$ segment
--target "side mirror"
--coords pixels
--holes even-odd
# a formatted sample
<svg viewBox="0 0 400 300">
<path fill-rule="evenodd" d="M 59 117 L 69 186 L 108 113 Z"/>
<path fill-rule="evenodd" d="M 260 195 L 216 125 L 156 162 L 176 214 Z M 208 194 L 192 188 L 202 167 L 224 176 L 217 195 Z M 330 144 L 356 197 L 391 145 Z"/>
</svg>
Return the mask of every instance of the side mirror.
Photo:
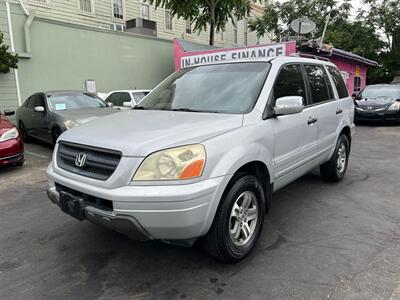
<svg viewBox="0 0 400 300">
<path fill-rule="evenodd" d="M 279 116 L 280 115 L 285 115 L 296 114 L 302 112 L 304 108 L 303 101 L 303 97 L 299 96 L 287 96 L 285 97 L 277 98 L 274 109 L 275 115 Z"/>
<path fill-rule="evenodd" d="M 4 110 L 4 115 L 6 116 L 10 116 L 15 114 L 15 111 L 13 110 L 6 110 L 8 109 Z"/>
<path fill-rule="evenodd" d="M 37 112 L 44 113 L 45 112 L 45 108 L 42 106 L 36 106 L 35 108 L 34 106 L 34 111 Z"/>
<path fill-rule="evenodd" d="M 107 106 L 109 107 L 113 107 L 115 105 L 111 102 L 107 102 Z"/>
<path fill-rule="evenodd" d="M 132 103 L 130 102 L 123 102 L 123 107 L 133 107 Z"/>
</svg>

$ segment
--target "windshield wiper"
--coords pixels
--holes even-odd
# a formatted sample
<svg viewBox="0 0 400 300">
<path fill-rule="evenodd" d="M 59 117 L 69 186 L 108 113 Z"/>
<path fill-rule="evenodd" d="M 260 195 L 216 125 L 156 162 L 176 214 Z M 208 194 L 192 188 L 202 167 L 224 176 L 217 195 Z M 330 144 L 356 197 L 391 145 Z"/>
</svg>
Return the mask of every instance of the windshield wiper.
<svg viewBox="0 0 400 300">
<path fill-rule="evenodd" d="M 147 109 L 143 106 L 135 106 L 131 109 L 136 110 L 145 110 Z"/>
<path fill-rule="evenodd" d="M 188 108 L 174 108 L 176 109 L 171 109 L 171 111 L 175 111 L 190 112 L 209 113 L 218 113 L 220 112 L 213 111 L 197 110 L 192 109 Z"/>
</svg>

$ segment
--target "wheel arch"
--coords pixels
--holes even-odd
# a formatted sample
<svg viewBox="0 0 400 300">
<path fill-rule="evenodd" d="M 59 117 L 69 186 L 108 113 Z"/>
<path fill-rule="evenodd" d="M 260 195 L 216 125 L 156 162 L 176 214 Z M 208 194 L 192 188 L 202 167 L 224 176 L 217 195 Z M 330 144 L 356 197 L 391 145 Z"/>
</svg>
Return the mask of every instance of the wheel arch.
<svg viewBox="0 0 400 300">
<path fill-rule="evenodd" d="M 349 142 L 349 153 L 351 149 L 351 144 L 352 140 L 351 131 L 350 127 L 346 125 L 346 126 L 343 127 L 339 135 L 340 138 L 340 135 L 344 134 L 347 138 Z"/>
</svg>

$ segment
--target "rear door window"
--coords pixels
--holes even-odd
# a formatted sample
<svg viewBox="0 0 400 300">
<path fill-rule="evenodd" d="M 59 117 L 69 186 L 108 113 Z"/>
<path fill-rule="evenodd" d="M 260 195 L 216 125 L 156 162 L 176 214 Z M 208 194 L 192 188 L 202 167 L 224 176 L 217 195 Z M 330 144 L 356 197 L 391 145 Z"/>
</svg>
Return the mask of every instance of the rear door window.
<svg viewBox="0 0 400 300">
<path fill-rule="evenodd" d="M 292 64 L 290 65 L 286 65 L 282 67 L 277 78 L 275 82 L 273 91 L 274 99 L 273 104 L 279 98 L 289 96 L 299 96 L 303 97 L 305 103 L 306 99 L 306 93 L 305 84 L 302 71 L 300 64 Z"/>
<path fill-rule="evenodd" d="M 126 102 L 131 102 L 131 97 L 129 93 L 127 92 L 121 92 L 120 95 L 119 99 L 120 103 L 121 104 L 117 106 L 123 106 L 123 103 Z"/>
<path fill-rule="evenodd" d="M 342 76 L 338 69 L 335 67 L 331 66 L 327 66 L 328 71 L 330 74 L 332 78 L 337 91 L 339 96 L 339 98 L 345 98 L 349 96 L 348 91 Z"/>
<path fill-rule="evenodd" d="M 123 102 L 130 102 L 131 100 L 131 98 L 128 92 L 116 92 L 112 94 L 106 99 L 106 102 L 110 102 L 115 106 L 123 107 Z"/>
<path fill-rule="evenodd" d="M 313 104 L 318 103 L 333 99 L 334 99 L 333 95 L 333 91 L 328 83 L 328 78 L 324 68 L 320 65 L 305 65 L 305 68 L 310 88 L 312 100 Z"/>
</svg>

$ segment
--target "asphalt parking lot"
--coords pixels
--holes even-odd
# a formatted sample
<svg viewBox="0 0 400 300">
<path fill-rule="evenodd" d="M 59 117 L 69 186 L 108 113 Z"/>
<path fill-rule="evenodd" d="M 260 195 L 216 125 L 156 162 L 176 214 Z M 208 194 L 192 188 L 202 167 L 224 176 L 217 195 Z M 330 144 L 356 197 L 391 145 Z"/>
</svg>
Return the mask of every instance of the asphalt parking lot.
<svg viewBox="0 0 400 300">
<path fill-rule="evenodd" d="M 208 257 L 197 244 L 192 248 L 180 248 L 155 241 L 145 243 L 132 241 L 119 234 L 86 222 L 79 222 L 64 214 L 47 199 L 45 191 L 46 181 L 45 171 L 53 149 L 41 144 L 26 144 L 26 163 L 24 167 L 0 169 L 0 299 L 198 299 L 290 299 L 400 299 L 400 126 L 363 126 L 357 128 L 347 175 L 341 183 L 329 184 L 322 181 L 317 170 L 305 176 L 274 195 L 272 208 L 257 247 L 249 258 L 237 265 L 224 265 Z"/>
</svg>

